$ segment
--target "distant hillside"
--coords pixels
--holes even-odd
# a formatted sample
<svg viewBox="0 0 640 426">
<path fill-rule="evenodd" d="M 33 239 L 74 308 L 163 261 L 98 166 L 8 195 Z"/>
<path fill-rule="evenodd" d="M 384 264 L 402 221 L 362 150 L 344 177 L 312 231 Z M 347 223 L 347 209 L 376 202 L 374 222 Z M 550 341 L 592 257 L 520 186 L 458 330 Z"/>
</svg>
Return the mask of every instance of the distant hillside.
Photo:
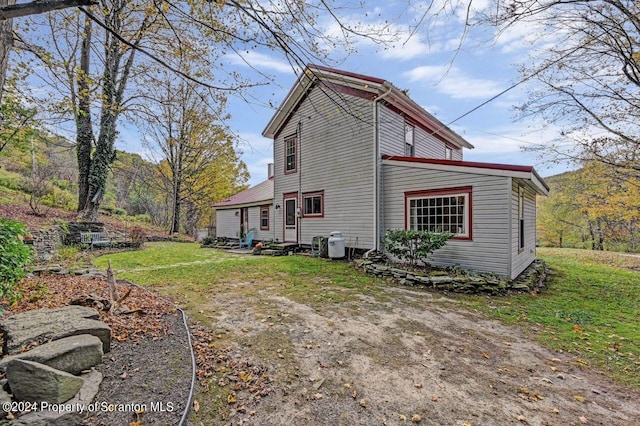
<svg viewBox="0 0 640 426">
<path fill-rule="evenodd" d="M 569 171 L 544 179 L 551 186 L 551 195 L 547 197 L 540 197 L 538 204 L 538 243 L 547 246 L 576 247 L 601 250 L 640 252 L 640 183 L 637 178 L 622 174 L 600 163 L 592 162 L 575 171 Z"/>
</svg>

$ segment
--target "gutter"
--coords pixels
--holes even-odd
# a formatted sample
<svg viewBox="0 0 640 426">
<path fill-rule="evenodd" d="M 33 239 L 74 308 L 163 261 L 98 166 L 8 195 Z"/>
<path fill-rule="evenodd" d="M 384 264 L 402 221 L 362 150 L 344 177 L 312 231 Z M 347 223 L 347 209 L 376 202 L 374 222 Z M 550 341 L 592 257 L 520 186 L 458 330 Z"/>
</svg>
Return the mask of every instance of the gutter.
<svg viewBox="0 0 640 426">
<path fill-rule="evenodd" d="M 392 93 L 393 86 L 384 81 L 383 86 L 388 84 L 388 90 L 384 93 L 373 100 L 373 142 L 374 147 L 373 178 L 374 203 L 373 208 L 374 221 L 373 250 L 378 250 L 380 244 L 379 237 L 379 213 L 380 193 L 379 189 L 380 173 L 380 150 L 378 126 L 379 124 L 379 117 L 378 102 L 382 100 Z"/>
</svg>

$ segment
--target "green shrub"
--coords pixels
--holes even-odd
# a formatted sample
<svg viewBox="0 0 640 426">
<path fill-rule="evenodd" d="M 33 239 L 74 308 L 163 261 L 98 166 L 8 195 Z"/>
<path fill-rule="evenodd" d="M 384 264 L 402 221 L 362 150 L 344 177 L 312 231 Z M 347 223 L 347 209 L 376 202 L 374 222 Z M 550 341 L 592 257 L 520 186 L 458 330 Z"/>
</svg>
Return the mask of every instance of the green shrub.
<svg viewBox="0 0 640 426">
<path fill-rule="evenodd" d="M 25 267 L 30 261 L 32 257 L 31 249 L 22 242 L 21 236 L 27 235 L 27 231 L 25 227 L 22 223 L 8 219 L 0 218 L 0 299 L 7 297 L 12 300 L 19 298 L 18 294 L 14 292 L 15 284 L 25 276 Z"/>
<path fill-rule="evenodd" d="M 416 266 L 418 262 L 426 263 L 429 255 L 439 248 L 443 247 L 446 243 L 455 234 L 447 233 L 434 233 L 423 231 L 396 229 L 392 229 L 385 233 L 383 244 L 387 252 L 398 259 L 409 262 L 411 266 Z"/>
</svg>

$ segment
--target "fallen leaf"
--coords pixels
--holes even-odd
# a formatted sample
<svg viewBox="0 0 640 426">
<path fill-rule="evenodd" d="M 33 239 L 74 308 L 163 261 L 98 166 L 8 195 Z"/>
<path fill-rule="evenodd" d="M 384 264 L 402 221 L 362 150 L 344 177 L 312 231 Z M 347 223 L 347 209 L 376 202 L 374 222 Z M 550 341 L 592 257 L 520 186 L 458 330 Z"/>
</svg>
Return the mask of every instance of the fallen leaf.
<svg viewBox="0 0 640 426">
<path fill-rule="evenodd" d="M 355 399 L 357 398 L 357 390 L 354 390 L 352 394 L 352 398 Z"/>
<path fill-rule="evenodd" d="M 399 419 L 403 421 L 407 421 L 407 417 L 406 415 L 400 414 L 399 417 Z"/>
<path fill-rule="evenodd" d="M 436 396 L 432 396 L 431 399 L 431 401 L 436 402 L 438 401 L 438 397 Z"/>
<path fill-rule="evenodd" d="M 200 404 L 199 404 L 198 400 L 194 400 L 193 403 L 193 408 L 194 412 L 198 412 L 200 408 Z"/>
<path fill-rule="evenodd" d="M 574 399 L 580 402 L 584 403 L 586 400 L 583 396 L 577 395 L 576 396 L 575 394 Z"/>
<path fill-rule="evenodd" d="M 367 403 L 366 400 L 363 399 L 359 401 L 360 406 L 367 408 L 365 407 L 367 407 Z"/>
<path fill-rule="evenodd" d="M 556 414 L 559 414 L 560 413 L 559 409 L 558 409 L 554 407 L 553 409 L 552 407 L 552 412 Z"/>
<path fill-rule="evenodd" d="M 350 388 L 351 388 L 351 384 L 350 383 L 346 383 L 342 386 L 347 389 Z"/>
<path fill-rule="evenodd" d="M 15 419 L 15 416 L 10 412 L 7 413 L 5 418 L 9 420 L 11 420 Z"/>
<path fill-rule="evenodd" d="M 585 416 L 580 416 L 579 419 L 582 422 L 580 423 L 586 424 L 587 422 L 587 420 Z"/>
<path fill-rule="evenodd" d="M 529 423 L 527 419 L 522 415 L 519 415 L 517 418 L 517 420 L 523 423 L 529 424 L 527 423 Z"/>
<path fill-rule="evenodd" d="M 553 383 L 550 379 L 546 378 L 542 378 L 542 381 L 546 383 L 552 384 Z"/>
<path fill-rule="evenodd" d="M 419 389 L 421 389 L 423 386 L 423 384 L 419 383 L 415 383 L 414 386 Z"/>
<path fill-rule="evenodd" d="M 232 404 L 237 402 L 237 397 L 235 393 L 231 393 L 230 395 L 229 393 L 227 400 L 229 404 Z"/>
<path fill-rule="evenodd" d="M 422 419 L 420 415 L 416 414 L 414 414 L 411 419 L 411 420 L 413 423 L 417 423 L 421 422 Z"/>
<path fill-rule="evenodd" d="M 485 353 L 483 354 L 484 358 L 489 359 L 490 359 L 490 355 L 487 353 Z"/>
<path fill-rule="evenodd" d="M 322 399 L 324 396 L 323 394 L 319 393 L 315 393 L 314 395 L 313 393 L 313 398 L 316 400 Z"/>
</svg>

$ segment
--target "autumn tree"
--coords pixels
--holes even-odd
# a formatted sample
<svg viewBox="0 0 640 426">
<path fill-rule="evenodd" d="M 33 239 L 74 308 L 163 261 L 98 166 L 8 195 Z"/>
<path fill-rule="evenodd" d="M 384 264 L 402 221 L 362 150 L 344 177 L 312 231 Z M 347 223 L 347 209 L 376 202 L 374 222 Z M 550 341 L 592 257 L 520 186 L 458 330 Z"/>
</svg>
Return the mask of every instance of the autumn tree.
<svg viewBox="0 0 640 426">
<path fill-rule="evenodd" d="M 597 250 L 612 250 L 637 251 L 640 246 L 640 181 L 636 178 L 620 173 L 619 169 L 594 160 L 585 163 L 581 169 L 550 178 L 551 196 L 540 200 L 538 207 L 538 234 L 543 245 L 579 247 Z"/>
<path fill-rule="evenodd" d="M 211 100 L 203 90 L 192 84 L 172 80 L 162 73 L 161 78 L 151 80 L 147 88 L 147 98 L 151 101 L 142 109 L 141 124 L 147 131 L 145 141 L 151 152 L 157 152 L 162 156 L 156 159 L 158 170 L 164 181 L 167 189 L 170 220 L 169 232 L 179 232 L 184 221 L 182 215 L 184 211 L 189 211 L 190 222 L 187 227 L 194 227 L 201 213 L 207 206 L 237 190 L 247 180 L 246 166 L 239 159 L 239 154 L 235 148 L 234 138 L 225 130 L 221 121 L 225 103 L 223 96 Z"/>
</svg>

